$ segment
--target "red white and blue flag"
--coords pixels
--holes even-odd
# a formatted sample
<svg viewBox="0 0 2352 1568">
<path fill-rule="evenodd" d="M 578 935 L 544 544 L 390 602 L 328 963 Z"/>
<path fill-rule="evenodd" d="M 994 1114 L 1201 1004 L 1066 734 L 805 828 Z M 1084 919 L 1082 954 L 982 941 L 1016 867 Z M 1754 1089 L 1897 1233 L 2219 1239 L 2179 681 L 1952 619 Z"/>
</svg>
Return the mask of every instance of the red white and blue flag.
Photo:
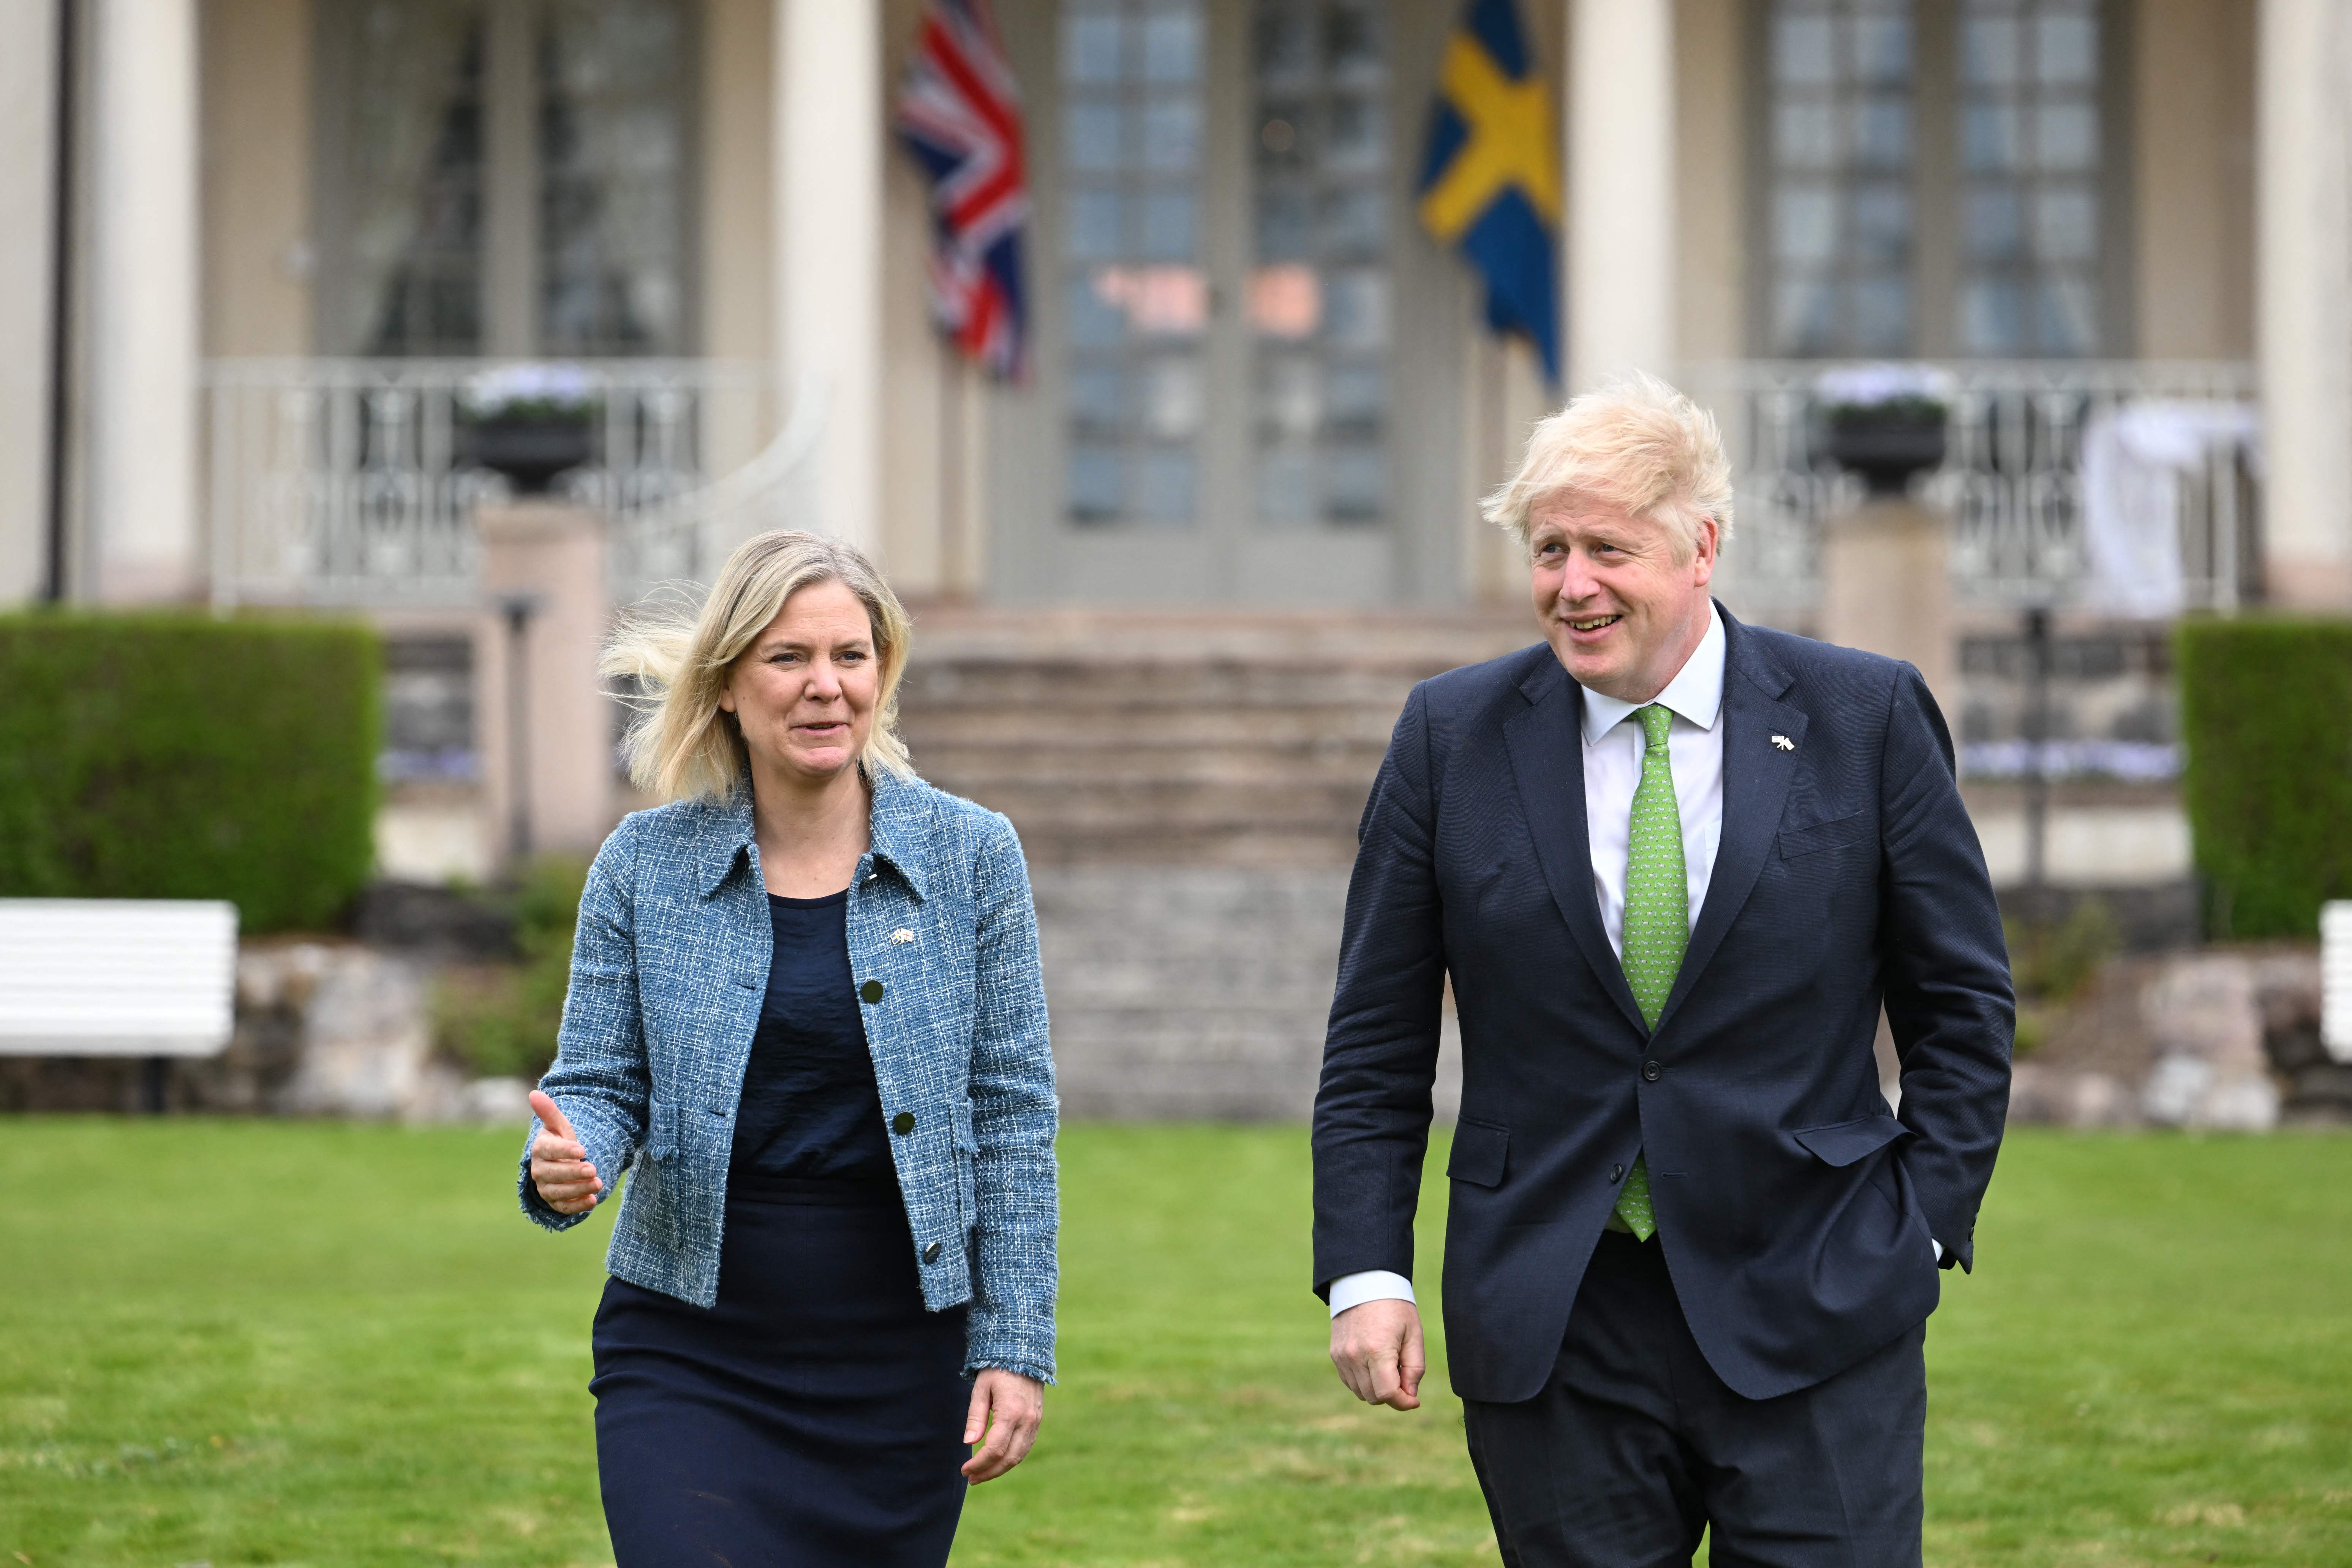
<svg viewBox="0 0 2352 1568">
<path fill-rule="evenodd" d="M 1026 344 L 1022 242 L 1028 209 L 1019 95 L 985 0 L 930 0 L 896 105 L 897 129 L 930 179 L 935 248 L 931 269 L 932 309 L 940 324 L 967 357 L 982 362 L 1001 378 L 1021 374 Z"/>
</svg>

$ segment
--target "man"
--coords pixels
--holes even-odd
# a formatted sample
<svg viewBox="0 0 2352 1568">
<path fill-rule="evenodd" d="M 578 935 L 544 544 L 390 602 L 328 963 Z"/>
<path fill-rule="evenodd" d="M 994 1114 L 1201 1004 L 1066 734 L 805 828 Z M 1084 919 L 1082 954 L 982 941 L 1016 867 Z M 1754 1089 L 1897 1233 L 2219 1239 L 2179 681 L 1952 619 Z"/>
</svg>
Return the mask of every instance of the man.
<svg viewBox="0 0 2352 1568">
<path fill-rule="evenodd" d="M 1685 397 L 1647 378 L 1580 399 L 1537 426 L 1519 473 L 1486 509 L 1527 544 L 1545 645 L 1424 682 L 1410 697 L 1364 812 L 1316 1117 L 1315 1281 L 1332 1307 L 1331 1358 L 1360 1398 L 1411 1410 L 1425 1363 L 1412 1285 L 1413 1222 L 1447 980 L 1460 1020 L 1465 1089 L 1452 1148 L 1444 1299 L 1452 1375 L 1505 1562 L 1516 1568 L 1685 1565 L 1708 1526 L 1714 1563 L 1872 1568 L 1920 1562 L 1925 1320 L 1938 1300 L 1938 1265 L 1965 1267 L 2004 1120 L 2014 1010 L 1999 916 L 1936 704 L 1910 665 L 1739 624 L 1706 592 L 1730 517 L 1730 478 L 1713 421 Z M 1902 1067 L 1899 1119 L 1882 1097 L 1872 1048 L 1883 1001 Z"/>
</svg>

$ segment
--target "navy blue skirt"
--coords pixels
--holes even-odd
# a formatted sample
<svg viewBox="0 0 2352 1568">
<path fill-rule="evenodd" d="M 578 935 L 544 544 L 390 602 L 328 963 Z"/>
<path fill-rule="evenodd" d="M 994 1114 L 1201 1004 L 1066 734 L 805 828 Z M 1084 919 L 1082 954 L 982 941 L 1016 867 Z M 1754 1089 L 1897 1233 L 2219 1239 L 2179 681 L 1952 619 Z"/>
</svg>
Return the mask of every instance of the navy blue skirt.
<svg viewBox="0 0 2352 1568">
<path fill-rule="evenodd" d="M 609 1278 L 593 1331 L 598 1460 L 603 1500 L 617 1568 L 723 1563 L 737 1568 L 939 1568 L 947 1562 L 964 1496 L 962 1430 L 968 1406 L 965 1310 L 925 1310 L 908 1225 L 896 1190 L 808 1183 L 797 1192 L 729 1197 L 716 1307 L 709 1310 Z"/>
</svg>

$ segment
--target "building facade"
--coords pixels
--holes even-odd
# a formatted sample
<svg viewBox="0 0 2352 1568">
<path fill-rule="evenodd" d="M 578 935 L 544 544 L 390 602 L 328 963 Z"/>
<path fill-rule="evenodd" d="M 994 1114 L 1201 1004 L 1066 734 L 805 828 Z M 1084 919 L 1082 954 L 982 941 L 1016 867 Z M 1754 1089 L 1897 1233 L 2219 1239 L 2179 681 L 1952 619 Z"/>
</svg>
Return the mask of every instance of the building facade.
<svg viewBox="0 0 2352 1568">
<path fill-rule="evenodd" d="M 1718 413 L 1739 466 L 1739 519 L 1722 591 L 1742 615 L 1913 658 L 1952 714 L 1978 827 L 2001 881 L 2178 889 L 2187 875 L 2163 634 L 2179 613 L 2352 602 L 2352 15 L 2331 0 L 1517 0 L 1544 103 L 1490 129 L 1523 164 L 1557 170 L 1561 385 L 1524 342 L 1489 331 L 1478 279 L 1419 219 L 1427 130 L 1459 0 L 994 0 L 1023 106 L 1029 194 L 1027 374 L 1000 382 L 958 359 L 929 320 L 927 186 L 889 131 L 921 0 L 0 0 L 19 46 L 0 66 L 0 601 L 317 605 L 368 615 L 386 630 L 391 680 L 383 862 L 395 874 L 485 876 L 511 847 L 590 846 L 632 798 L 609 764 L 614 708 L 590 673 L 610 616 L 658 582 L 705 576 L 737 537 L 778 523 L 824 528 L 874 551 L 924 627 L 907 722 L 927 773 L 1013 813 L 1031 846 L 1078 1104 L 1221 1111 L 1290 1105 L 1308 1082 L 1353 813 L 1409 680 L 1524 641 L 1523 566 L 1475 511 L 1538 416 L 1570 393 L 1639 369 L 1677 380 Z M 1907 489 L 1876 496 L 1829 457 L 1837 366 L 1894 364 L 1940 407 L 1933 452 Z"/>
</svg>

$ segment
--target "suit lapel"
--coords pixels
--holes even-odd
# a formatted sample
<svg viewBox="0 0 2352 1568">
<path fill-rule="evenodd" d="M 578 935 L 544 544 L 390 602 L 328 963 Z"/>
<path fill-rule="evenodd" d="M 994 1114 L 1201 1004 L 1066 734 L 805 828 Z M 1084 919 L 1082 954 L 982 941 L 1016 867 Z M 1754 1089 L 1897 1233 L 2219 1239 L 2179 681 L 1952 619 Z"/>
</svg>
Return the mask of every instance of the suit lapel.
<svg viewBox="0 0 2352 1568">
<path fill-rule="evenodd" d="M 1801 710 L 1779 700 L 1792 679 L 1727 612 L 1724 612 L 1727 670 L 1720 723 L 1724 726 L 1722 826 L 1707 892 L 1659 1025 L 1663 1028 L 1692 989 L 1748 897 L 1777 839 L 1778 826 L 1796 773 L 1809 719 Z M 1773 743 L 1775 735 L 1791 742 L 1788 750 Z"/>
<path fill-rule="evenodd" d="M 1606 937 L 1593 888 L 1583 781 L 1580 689 L 1546 648 L 1544 658 L 1520 687 L 1531 706 L 1505 723 L 1505 740 L 1516 785 L 1547 887 L 1594 973 L 1636 1028 L 1645 1027 L 1617 957 Z"/>
</svg>

